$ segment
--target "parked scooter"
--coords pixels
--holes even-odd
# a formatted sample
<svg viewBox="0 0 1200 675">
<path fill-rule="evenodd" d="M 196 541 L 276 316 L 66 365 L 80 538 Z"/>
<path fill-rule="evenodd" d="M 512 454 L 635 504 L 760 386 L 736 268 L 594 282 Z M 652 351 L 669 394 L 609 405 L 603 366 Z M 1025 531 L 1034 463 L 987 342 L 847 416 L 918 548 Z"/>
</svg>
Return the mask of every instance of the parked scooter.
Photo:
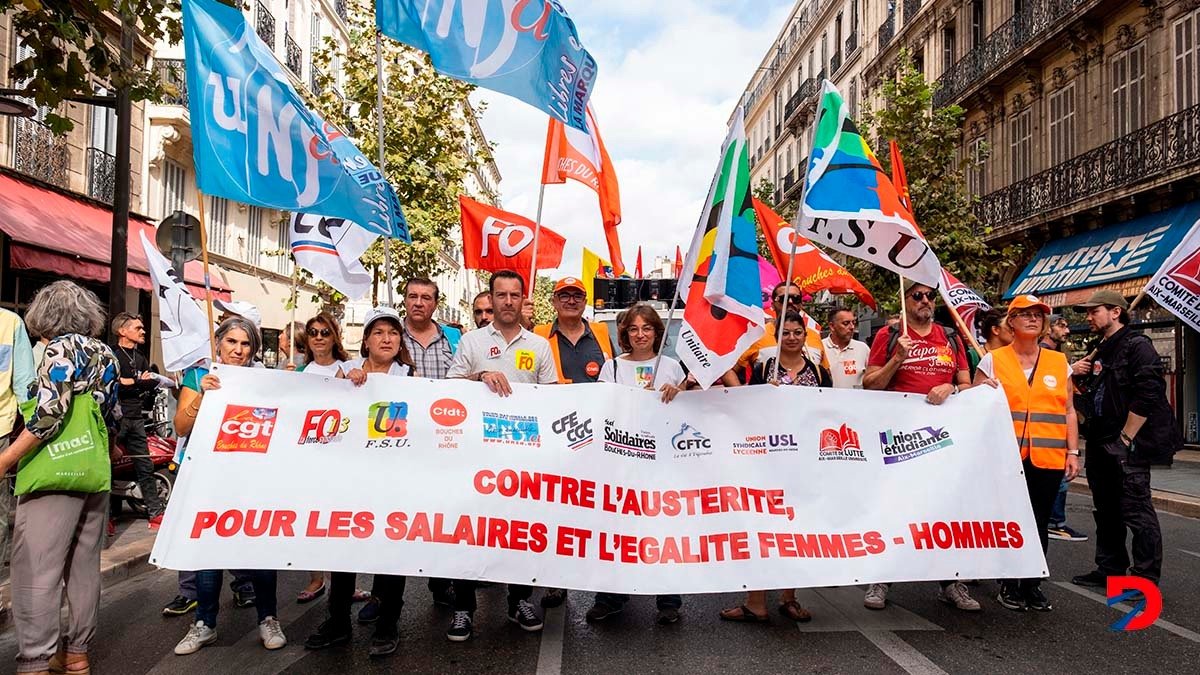
<svg viewBox="0 0 1200 675">
<path fill-rule="evenodd" d="M 154 476 L 160 501 L 165 505 L 171 494 L 174 480 L 173 463 L 177 442 L 175 438 L 169 437 L 171 425 L 166 415 L 168 407 L 165 403 L 168 396 L 167 391 L 159 389 L 145 419 L 148 453 L 154 467 Z M 127 503 L 134 512 L 143 516 L 147 513 L 140 485 L 137 482 L 133 459 L 127 455 L 124 447 L 118 443 L 117 447 L 121 456 L 112 462 L 111 509 L 113 515 L 119 513 L 122 502 Z"/>
</svg>

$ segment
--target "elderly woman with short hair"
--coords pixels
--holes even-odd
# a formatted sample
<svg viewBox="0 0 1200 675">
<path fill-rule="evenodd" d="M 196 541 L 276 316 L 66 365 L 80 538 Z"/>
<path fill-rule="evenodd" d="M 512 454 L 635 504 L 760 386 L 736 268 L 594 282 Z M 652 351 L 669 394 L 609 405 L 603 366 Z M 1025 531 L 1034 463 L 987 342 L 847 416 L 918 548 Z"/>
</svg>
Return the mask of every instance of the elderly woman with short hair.
<svg viewBox="0 0 1200 675">
<path fill-rule="evenodd" d="M 88 652 L 98 621 L 100 590 L 100 556 L 104 535 L 108 492 L 35 491 L 18 496 L 12 556 L 12 601 L 18 647 L 16 671 L 22 673 L 63 672 L 77 674 L 89 672 Z M 104 310 L 94 294 L 68 281 L 58 281 L 38 290 L 24 318 L 32 333 L 50 338 L 32 390 L 37 402 L 20 437 L 0 455 L 0 472 L 5 473 L 62 431 L 75 397 L 93 396 L 108 430 L 116 427 L 117 360 L 108 346 L 97 339 L 105 329 Z M 60 649 L 60 611 L 64 586 L 69 606 L 64 653 Z"/>
</svg>

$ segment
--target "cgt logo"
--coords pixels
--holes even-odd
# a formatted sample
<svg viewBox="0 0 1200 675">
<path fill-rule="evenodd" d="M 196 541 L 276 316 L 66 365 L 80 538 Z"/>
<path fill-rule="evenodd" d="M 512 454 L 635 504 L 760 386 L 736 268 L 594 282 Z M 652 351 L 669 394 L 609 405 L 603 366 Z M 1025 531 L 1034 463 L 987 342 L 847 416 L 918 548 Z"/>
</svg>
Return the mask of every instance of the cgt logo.
<svg viewBox="0 0 1200 675">
<path fill-rule="evenodd" d="M 227 405 L 214 448 L 214 452 L 243 452 L 266 453 L 276 424 L 277 409 L 235 405 Z"/>
<path fill-rule="evenodd" d="M 350 422 L 349 417 L 343 417 L 339 410 L 332 409 L 328 410 L 311 410 L 306 413 L 298 444 L 323 444 L 341 440 L 341 435 L 348 430 Z"/>
<path fill-rule="evenodd" d="M 407 402 L 377 402 L 369 406 L 367 435 L 368 439 L 366 446 L 379 448 L 398 447 L 406 447 L 408 406 Z"/>
<path fill-rule="evenodd" d="M 1154 582 L 1146 578 L 1134 576 L 1108 576 L 1107 581 L 1107 603 L 1110 607 L 1122 602 L 1130 602 L 1134 608 L 1111 625 L 1110 629 L 1114 631 L 1135 631 L 1147 628 L 1159 618 L 1162 610 L 1162 598 L 1160 590 Z"/>
</svg>

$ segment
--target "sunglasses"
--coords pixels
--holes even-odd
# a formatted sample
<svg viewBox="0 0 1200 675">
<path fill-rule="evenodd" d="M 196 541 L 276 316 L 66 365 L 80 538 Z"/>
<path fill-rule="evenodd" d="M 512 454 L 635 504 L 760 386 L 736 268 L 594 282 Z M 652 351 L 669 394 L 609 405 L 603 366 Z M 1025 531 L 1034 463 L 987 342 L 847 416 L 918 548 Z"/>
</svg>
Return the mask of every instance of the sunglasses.
<svg viewBox="0 0 1200 675">
<path fill-rule="evenodd" d="M 309 337 L 318 337 L 327 338 L 332 336 L 333 332 L 329 329 L 325 328 L 319 329 L 313 328 L 309 328 L 306 332 Z"/>
<path fill-rule="evenodd" d="M 909 297 L 918 302 L 924 300 L 932 302 L 937 296 L 936 292 L 932 291 L 928 291 L 924 292 L 918 292 L 912 293 Z"/>
<path fill-rule="evenodd" d="M 788 295 L 788 305 L 794 305 L 798 306 L 802 304 L 802 299 L 796 295 Z M 780 295 L 773 297 L 773 303 L 782 303 L 784 296 Z"/>
</svg>

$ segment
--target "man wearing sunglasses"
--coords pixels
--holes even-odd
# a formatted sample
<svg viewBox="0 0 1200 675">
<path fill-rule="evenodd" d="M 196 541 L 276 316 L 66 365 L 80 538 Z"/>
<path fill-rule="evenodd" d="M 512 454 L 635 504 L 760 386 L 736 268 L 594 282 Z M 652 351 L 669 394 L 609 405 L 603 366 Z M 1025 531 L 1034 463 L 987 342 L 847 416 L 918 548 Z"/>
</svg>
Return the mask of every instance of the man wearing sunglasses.
<svg viewBox="0 0 1200 675">
<path fill-rule="evenodd" d="M 802 310 L 802 292 L 798 285 L 781 282 L 772 289 L 772 308 L 774 316 L 782 316 L 787 312 L 798 312 L 804 317 L 806 326 L 806 339 L 804 349 L 809 360 L 827 370 L 830 370 L 830 363 L 818 328 L 814 326 L 814 321 Z M 736 386 L 749 382 L 750 374 L 757 363 L 773 356 L 777 353 L 777 325 L 772 318 L 768 318 L 763 336 L 742 355 L 735 366 L 722 377 L 722 383 L 726 386 Z M 787 297 L 787 309 L 784 309 L 785 289 Z"/>
<path fill-rule="evenodd" d="M 588 322 L 583 320 L 583 314 L 587 304 L 585 286 L 579 278 L 565 277 L 556 283 L 551 300 L 556 316 L 552 323 L 534 326 L 533 332 L 549 341 L 560 383 L 574 383 L 597 382 L 604 363 L 613 357 L 613 349 L 607 326 L 601 322 Z"/>
<path fill-rule="evenodd" d="M 877 333 L 871 348 L 863 381 L 864 389 L 893 391 L 925 395 L 928 403 L 939 406 L 951 396 L 970 386 L 971 380 L 965 348 L 955 332 L 933 321 L 937 292 L 934 288 L 905 279 L 904 288 L 907 331 L 900 335 L 901 327 L 885 328 Z M 964 611 L 980 611 L 981 605 L 970 596 L 962 581 L 942 581 L 938 600 Z M 868 609 L 881 610 L 885 608 L 889 584 L 871 584 L 863 602 Z"/>
</svg>

